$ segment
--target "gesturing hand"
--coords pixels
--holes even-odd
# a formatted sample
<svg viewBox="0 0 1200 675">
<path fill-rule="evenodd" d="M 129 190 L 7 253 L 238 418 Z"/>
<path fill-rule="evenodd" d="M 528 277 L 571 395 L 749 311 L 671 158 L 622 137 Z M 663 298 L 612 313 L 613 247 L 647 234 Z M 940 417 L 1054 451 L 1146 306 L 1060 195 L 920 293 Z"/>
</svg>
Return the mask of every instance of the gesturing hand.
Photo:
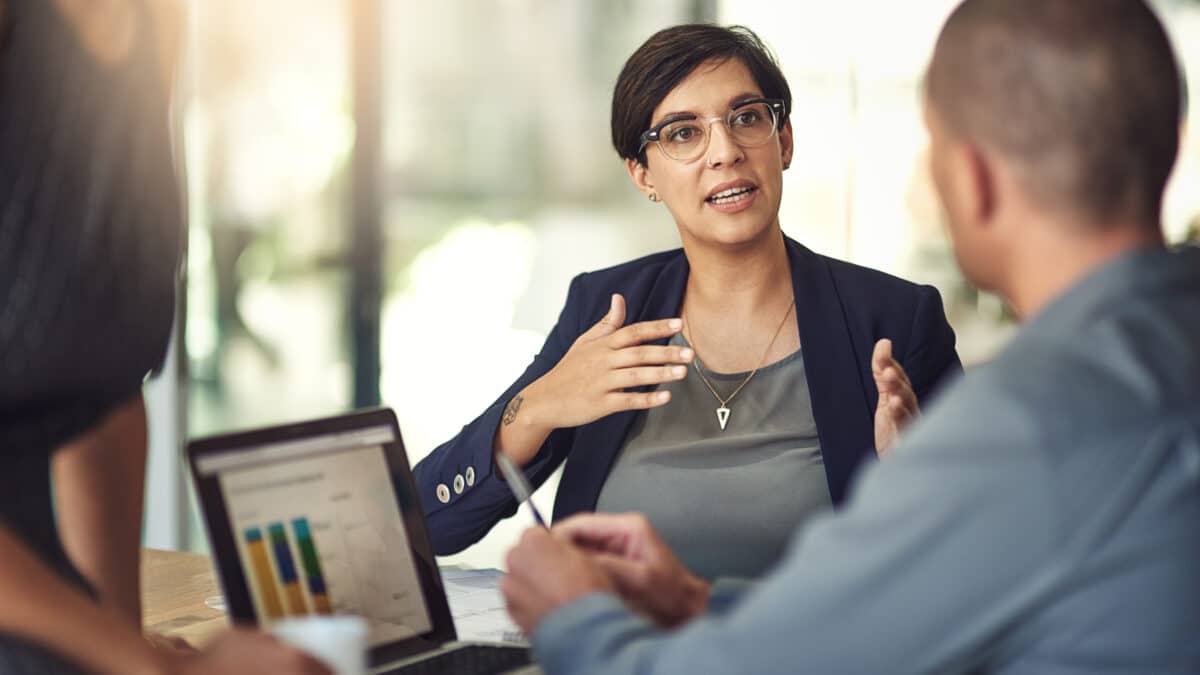
<svg viewBox="0 0 1200 675">
<path fill-rule="evenodd" d="M 572 517 L 555 524 L 552 530 L 556 537 L 565 538 L 589 553 L 591 559 L 607 572 L 613 585 L 626 604 L 667 629 L 682 624 L 703 612 L 707 606 L 710 590 L 709 584 L 690 573 L 661 539 L 644 515 L 636 513 L 621 514 L 584 514 Z"/>
<path fill-rule="evenodd" d="M 685 347 L 650 345 L 644 343 L 672 336 L 681 331 L 683 322 L 677 318 L 638 323 L 625 326 L 625 302 L 621 295 L 613 294 L 609 314 L 578 338 L 557 365 L 538 382 L 538 391 L 557 428 L 579 426 L 619 411 L 645 409 L 663 405 L 670 400 L 670 392 L 626 392 L 628 388 L 657 384 L 684 379 L 693 356 L 692 350 Z"/>
<path fill-rule="evenodd" d="M 652 408 L 666 404 L 671 399 L 668 391 L 636 392 L 627 389 L 680 380 L 687 376 L 687 366 L 695 356 L 691 348 L 644 344 L 674 335 L 682 330 L 682 319 L 674 318 L 624 325 L 626 314 L 624 297 L 614 293 L 608 314 L 576 339 L 568 351 L 552 369 L 525 389 L 509 405 L 501 422 L 505 426 L 519 422 L 540 432 L 539 439 L 553 429 L 580 426 L 617 412 Z M 521 465 L 529 460 L 540 444 L 536 443 L 518 443 L 519 448 L 506 448 L 506 452 Z"/>
<path fill-rule="evenodd" d="M 872 371 L 878 391 L 878 402 L 875 414 L 874 427 L 877 453 L 882 458 L 894 443 L 899 433 L 911 419 L 919 415 L 920 410 L 918 401 L 909 379 L 902 366 L 893 358 L 891 340 L 883 339 L 876 343 L 872 357 Z"/>
</svg>

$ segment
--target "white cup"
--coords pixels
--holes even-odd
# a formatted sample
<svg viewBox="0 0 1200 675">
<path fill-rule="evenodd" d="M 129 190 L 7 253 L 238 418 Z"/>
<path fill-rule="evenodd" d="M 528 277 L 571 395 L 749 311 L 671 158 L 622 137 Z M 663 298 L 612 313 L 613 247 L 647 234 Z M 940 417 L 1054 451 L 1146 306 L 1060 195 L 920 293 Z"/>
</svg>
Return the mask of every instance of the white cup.
<svg viewBox="0 0 1200 675">
<path fill-rule="evenodd" d="M 343 615 L 339 616 L 313 616 L 285 619 L 272 625 L 269 630 L 285 642 L 302 650 L 325 663 L 337 675 L 366 675 L 366 657 L 368 625 L 363 617 Z"/>
</svg>

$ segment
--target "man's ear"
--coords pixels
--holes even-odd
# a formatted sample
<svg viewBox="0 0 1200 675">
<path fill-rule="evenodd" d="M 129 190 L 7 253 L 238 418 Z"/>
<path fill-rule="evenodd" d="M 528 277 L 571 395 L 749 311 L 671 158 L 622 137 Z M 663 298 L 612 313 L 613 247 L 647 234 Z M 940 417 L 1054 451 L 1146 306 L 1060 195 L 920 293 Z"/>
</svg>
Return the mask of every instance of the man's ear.
<svg viewBox="0 0 1200 675">
<path fill-rule="evenodd" d="M 997 208 L 998 185 L 994 164 L 990 156 L 977 145 L 965 143 L 955 149 L 955 160 L 958 165 L 956 187 L 959 192 L 959 201 L 964 213 L 975 223 L 986 226 L 993 222 Z"/>
<path fill-rule="evenodd" d="M 652 195 L 657 195 L 649 168 L 635 159 L 627 159 L 626 164 L 627 170 L 631 180 L 637 189 L 649 198 Z"/>
<path fill-rule="evenodd" d="M 785 170 L 789 168 L 792 162 L 794 149 L 794 140 L 793 131 L 790 119 L 785 122 L 783 127 L 779 132 L 781 146 L 782 160 L 782 165 Z"/>
</svg>

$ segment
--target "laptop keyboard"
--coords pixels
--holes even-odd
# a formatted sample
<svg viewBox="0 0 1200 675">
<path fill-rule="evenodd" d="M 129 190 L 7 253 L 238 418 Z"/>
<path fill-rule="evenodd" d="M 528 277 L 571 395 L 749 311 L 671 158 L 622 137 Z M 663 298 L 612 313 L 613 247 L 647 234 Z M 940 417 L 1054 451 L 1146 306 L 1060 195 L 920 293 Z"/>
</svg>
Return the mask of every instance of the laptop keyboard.
<svg viewBox="0 0 1200 675">
<path fill-rule="evenodd" d="M 389 671 L 384 675 L 492 675 L 531 664 L 531 658 L 528 649 L 513 647 L 467 646 Z"/>
</svg>

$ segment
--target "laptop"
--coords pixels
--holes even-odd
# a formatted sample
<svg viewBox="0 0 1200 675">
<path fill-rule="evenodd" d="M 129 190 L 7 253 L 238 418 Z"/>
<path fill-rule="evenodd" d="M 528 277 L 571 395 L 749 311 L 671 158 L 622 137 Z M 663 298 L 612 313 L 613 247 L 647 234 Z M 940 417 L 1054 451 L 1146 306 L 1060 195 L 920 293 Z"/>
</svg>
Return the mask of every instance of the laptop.
<svg viewBox="0 0 1200 675">
<path fill-rule="evenodd" d="M 539 673 L 526 647 L 509 643 L 459 643 L 428 534 L 420 502 L 394 413 L 389 409 L 375 409 L 322 419 L 191 440 L 186 450 L 231 621 L 267 627 L 286 617 L 317 614 L 357 614 L 369 621 L 369 672 L 408 675 L 420 673 Z"/>
</svg>

